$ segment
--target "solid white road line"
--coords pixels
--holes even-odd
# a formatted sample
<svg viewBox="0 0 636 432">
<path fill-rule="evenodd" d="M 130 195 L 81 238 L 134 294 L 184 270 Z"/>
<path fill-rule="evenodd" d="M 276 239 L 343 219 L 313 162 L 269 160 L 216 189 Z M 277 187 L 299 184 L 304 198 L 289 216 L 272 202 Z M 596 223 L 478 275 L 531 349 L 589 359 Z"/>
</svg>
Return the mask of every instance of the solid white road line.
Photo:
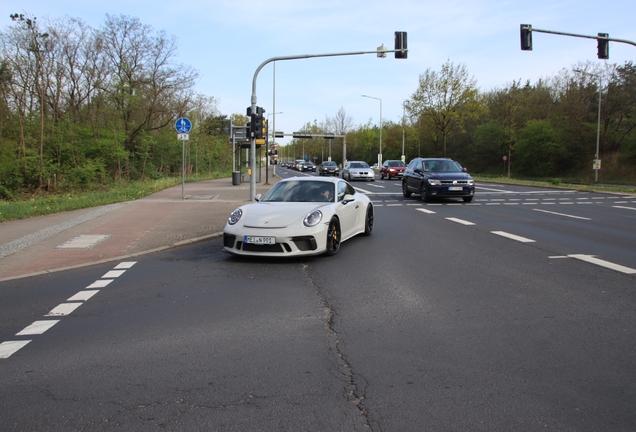
<svg viewBox="0 0 636 432">
<path fill-rule="evenodd" d="M 475 225 L 474 223 L 460 219 L 452 217 L 447 217 L 446 219 L 460 224 L 469 226 L 470 225 Z"/>
<path fill-rule="evenodd" d="M 562 216 L 567 217 L 579 219 L 584 220 L 591 220 L 593 219 L 589 218 L 577 216 L 566 214 L 554 212 L 538 209 L 532 209 L 535 211 Z"/>
<path fill-rule="evenodd" d="M 616 264 L 603 260 L 596 258 L 590 255 L 572 254 L 567 256 L 577 259 L 600 266 L 613 270 L 627 274 L 636 274 L 636 269 L 634 269 Z"/>
<path fill-rule="evenodd" d="M 636 208 L 631 207 L 619 206 L 613 206 L 611 207 L 623 209 L 636 210 Z"/>
<path fill-rule="evenodd" d="M 61 320 L 44 320 L 40 321 L 36 321 L 22 330 L 16 334 L 16 336 L 31 335 L 38 335 L 43 333 L 59 322 Z"/>
<path fill-rule="evenodd" d="M 491 233 L 504 237 L 524 243 L 535 242 L 535 240 L 533 240 L 519 236 L 501 231 L 491 231 Z"/>
<path fill-rule="evenodd" d="M 8 341 L 0 343 L 0 359 L 6 359 L 32 341 L 30 340 L 23 340 L 21 341 Z"/>
</svg>

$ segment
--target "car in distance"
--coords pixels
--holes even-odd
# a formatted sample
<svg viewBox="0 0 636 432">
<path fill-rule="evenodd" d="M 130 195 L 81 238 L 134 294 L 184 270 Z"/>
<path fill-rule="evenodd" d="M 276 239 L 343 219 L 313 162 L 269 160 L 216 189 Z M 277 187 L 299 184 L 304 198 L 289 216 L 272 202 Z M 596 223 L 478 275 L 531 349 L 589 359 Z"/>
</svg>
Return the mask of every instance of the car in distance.
<svg viewBox="0 0 636 432">
<path fill-rule="evenodd" d="M 345 165 L 342 170 L 341 176 L 349 181 L 356 180 L 365 180 L 375 181 L 375 173 L 373 169 L 369 167 L 367 163 L 363 161 L 350 161 L 345 163 Z"/>
<path fill-rule="evenodd" d="M 223 231 L 224 250 L 236 255 L 275 256 L 285 257 L 322 254 L 335 255 L 339 250 L 341 243 L 359 234 L 370 235 L 373 229 L 374 219 L 374 208 L 368 196 L 358 192 L 347 182 L 339 178 L 313 177 L 293 177 L 280 180 L 263 196 L 256 195 L 256 202 L 241 206 L 232 212 Z"/>
<path fill-rule="evenodd" d="M 323 161 L 320 165 L 318 169 L 318 172 L 320 176 L 324 176 L 329 175 L 339 176 L 339 168 L 337 164 L 335 162 L 331 161 Z"/>
<path fill-rule="evenodd" d="M 301 172 L 309 171 L 316 172 L 316 167 L 314 163 L 310 162 L 304 162 L 300 164 L 298 170 Z"/>
<path fill-rule="evenodd" d="M 446 198 L 461 197 L 464 202 L 472 202 L 475 192 L 475 184 L 473 178 L 456 162 L 447 158 L 415 158 L 408 165 L 402 180 L 403 197 L 410 197 L 412 193 L 420 194 L 422 201 L 427 201 L 434 197 L 441 197 Z"/>
<path fill-rule="evenodd" d="M 389 181 L 392 178 L 402 178 L 405 170 L 406 170 L 406 164 L 400 160 L 385 160 L 380 170 L 380 178 L 383 179 L 386 177 Z"/>
</svg>

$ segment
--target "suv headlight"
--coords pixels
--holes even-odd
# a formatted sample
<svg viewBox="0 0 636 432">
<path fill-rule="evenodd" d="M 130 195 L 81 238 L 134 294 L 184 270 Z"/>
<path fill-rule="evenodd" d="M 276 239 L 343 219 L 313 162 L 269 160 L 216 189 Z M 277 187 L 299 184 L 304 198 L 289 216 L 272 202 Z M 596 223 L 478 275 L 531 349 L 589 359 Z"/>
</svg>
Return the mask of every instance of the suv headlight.
<svg viewBox="0 0 636 432">
<path fill-rule="evenodd" d="M 228 224 L 230 225 L 234 225 L 235 224 L 239 221 L 242 216 L 243 213 L 241 209 L 240 208 L 235 210 L 234 210 L 228 220 Z"/>
<path fill-rule="evenodd" d="M 472 180 L 468 180 L 467 184 L 469 185 L 467 186 L 474 186 L 474 180 L 470 179 Z"/>
<path fill-rule="evenodd" d="M 310 227 L 316 226 L 321 220 L 322 219 L 322 215 L 321 211 L 317 210 L 314 210 L 305 216 L 303 222 L 305 226 Z"/>
<path fill-rule="evenodd" d="M 440 180 L 436 179 L 428 179 L 428 183 L 431 185 L 436 186 L 438 186 L 442 184 Z"/>
</svg>

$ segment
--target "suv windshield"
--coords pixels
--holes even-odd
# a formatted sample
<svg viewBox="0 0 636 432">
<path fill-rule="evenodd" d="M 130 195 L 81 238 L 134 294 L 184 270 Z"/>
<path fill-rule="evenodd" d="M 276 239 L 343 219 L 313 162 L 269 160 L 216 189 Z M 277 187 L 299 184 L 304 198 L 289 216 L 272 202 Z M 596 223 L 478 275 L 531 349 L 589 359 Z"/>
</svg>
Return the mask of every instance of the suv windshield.
<svg viewBox="0 0 636 432">
<path fill-rule="evenodd" d="M 424 161 L 424 171 L 441 172 L 462 172 L 461 166 L 455 162 L 451 160 L 431 160 L 427 161 Z"/>
</svg>

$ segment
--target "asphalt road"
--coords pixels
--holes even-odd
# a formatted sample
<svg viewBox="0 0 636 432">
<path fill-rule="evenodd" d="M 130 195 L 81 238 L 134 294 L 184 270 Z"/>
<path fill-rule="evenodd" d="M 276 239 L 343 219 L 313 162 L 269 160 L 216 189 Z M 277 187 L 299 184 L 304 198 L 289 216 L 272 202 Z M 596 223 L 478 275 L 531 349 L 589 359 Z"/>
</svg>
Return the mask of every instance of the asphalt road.
<svg viewBox="0 0 636 432">
<path fill-rule="evenodd" d="M 286 261 L 238 258 L 224 254 L 220 238 L 145 256 L 132 263 L 117 263 L 0 283 L 0 338 L 5 341 L 37 321 L 75 295 L 98 291 L 69 314 L 55 317 L 59 322 L 43 333 L 29 336 L 31 343 L 0 362 L 0 430 L 372 430 L 376 431 L 467 430 L 499 431 L 520 430 L 634 430 L 636 426 L 635 314 L 636 306 L 636 197 L 484 184 L 472 204 L 452 200 L 429 203 L 402 198 L 398 180 L 354 184 L 373 195 L 377 219 L 373 236 L 347 240 L 336 257 L 318 257 Z"/>
</svg>

